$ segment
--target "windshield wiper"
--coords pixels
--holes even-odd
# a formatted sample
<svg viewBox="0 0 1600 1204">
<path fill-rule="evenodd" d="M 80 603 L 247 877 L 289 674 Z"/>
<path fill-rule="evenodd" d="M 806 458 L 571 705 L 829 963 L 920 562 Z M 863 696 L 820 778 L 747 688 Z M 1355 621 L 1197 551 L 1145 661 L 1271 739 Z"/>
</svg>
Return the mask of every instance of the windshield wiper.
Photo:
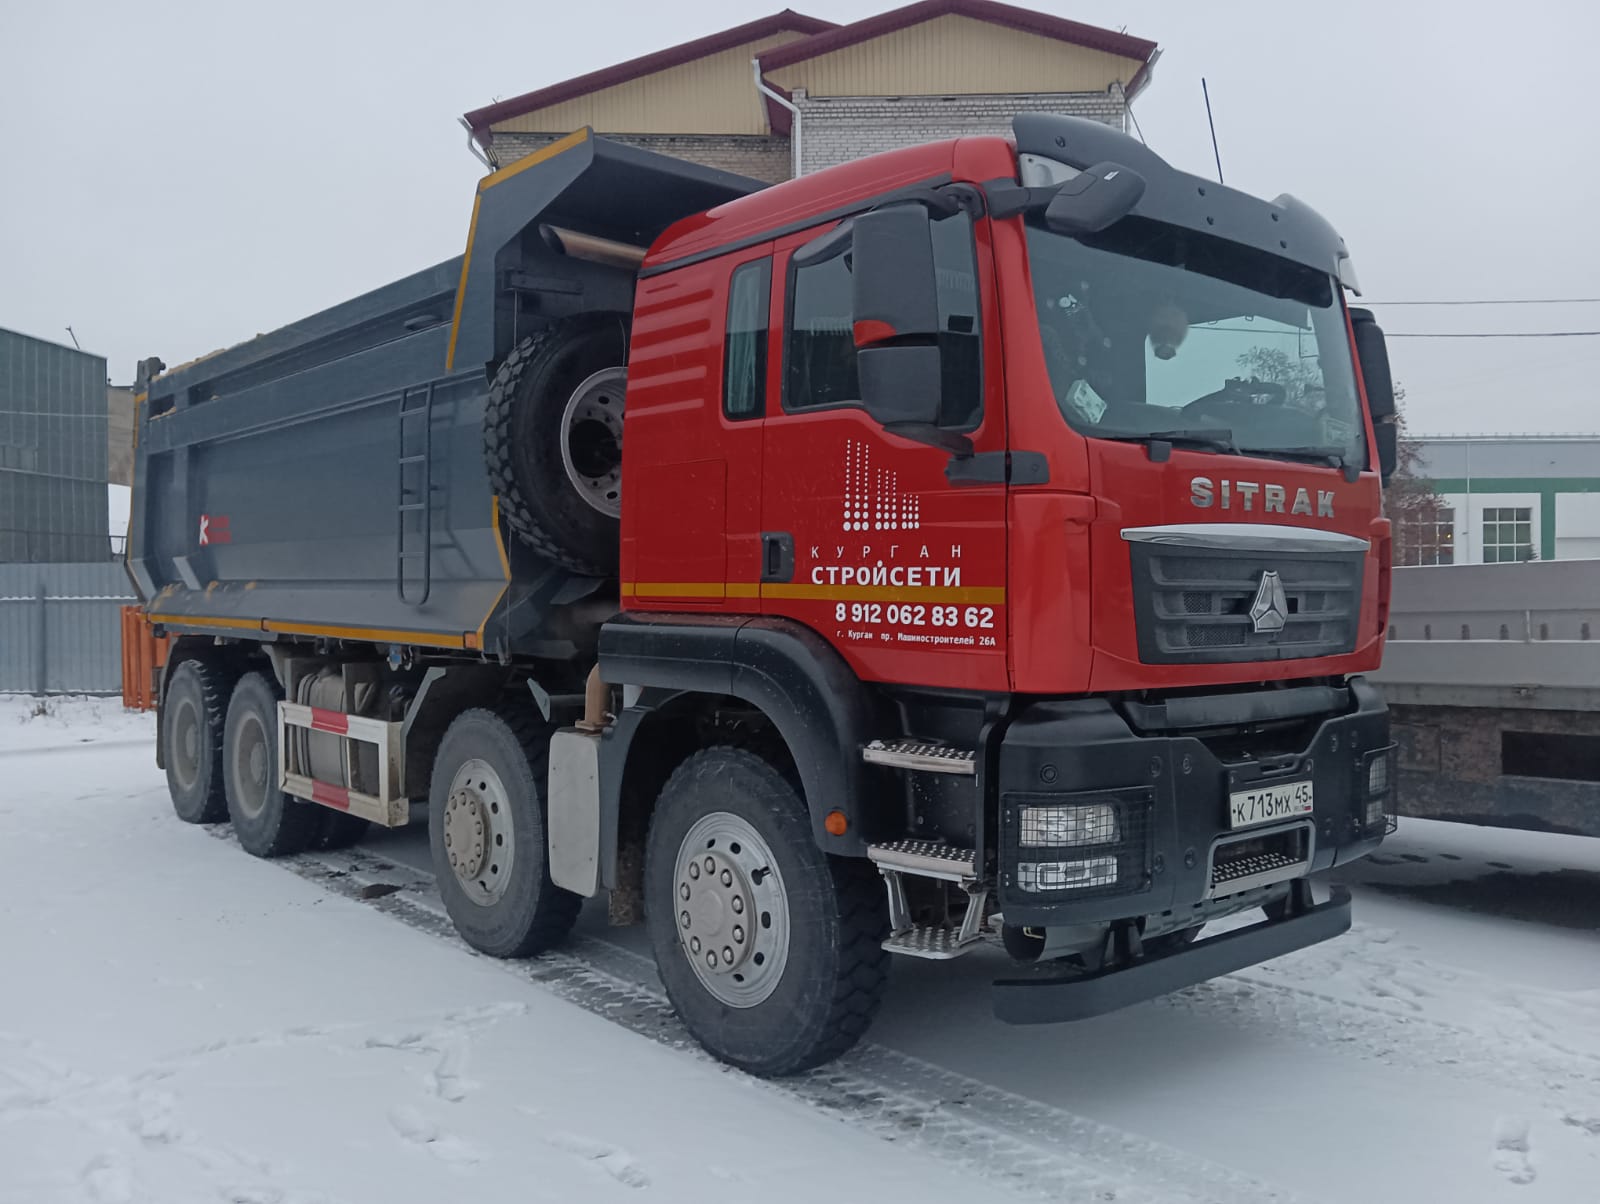
<svg viewBox="0 0 1600 1204">
<path fill-rule="evenodd" d="M 1093 431 L 1094 436 L 1116 441 L 1147 442 L 1150 459 L 1159 462 L 1167 460 L 1173 445 L 1191 445 L 1231 454 L 1239 454 L 1240 450 L 1234 442 L 1231 428 L 1201 428 L 1144 432 Z"/>
<path fill-rule="evenodd" d="M 1326 463 L 1330 467 L 1343 470 L 1347 480 L 1352 482 L 1357 479 L 1360 469 L 1347 460 L 1347 449 L 1336 446 L 1295 446 L 1291 447 L 1249 447 L 1240 449 L 1242 453 Z"/>
</svg>

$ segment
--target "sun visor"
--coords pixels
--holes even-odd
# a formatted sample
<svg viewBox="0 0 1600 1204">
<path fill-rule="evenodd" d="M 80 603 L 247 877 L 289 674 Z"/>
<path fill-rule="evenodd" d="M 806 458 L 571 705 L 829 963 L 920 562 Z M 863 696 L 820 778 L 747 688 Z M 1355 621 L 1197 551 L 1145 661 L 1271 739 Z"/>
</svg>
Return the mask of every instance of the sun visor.
<svg viewBox="0 0 1600 1204">
<path fill-rule="evenodd" d="M 1343 241 L 1331 224 L 1306 204 L 1286 194 L 1270 202 L 1204 178 L 1179 171 L 1138 140 L 1103 123 L 1081 118 L 1025 112 L 1014 117 L 1013 130 L 1018 154 L 1053 159 L 1081 171 L 1097 163 L 1112 162 L 1134 169 L 1144 177 L 1147 187 L 1131 214 L 1225 239 L 1274 254 L 1338 277 L 1342 262 L 1349 258 Z"/>
</svg>

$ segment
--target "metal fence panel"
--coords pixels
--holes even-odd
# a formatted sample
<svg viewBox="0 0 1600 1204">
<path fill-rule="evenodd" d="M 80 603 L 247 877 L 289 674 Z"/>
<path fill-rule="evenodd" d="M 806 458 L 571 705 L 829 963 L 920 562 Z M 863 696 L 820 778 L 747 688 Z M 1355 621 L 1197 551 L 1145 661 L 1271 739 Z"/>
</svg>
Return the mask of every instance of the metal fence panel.
<svg viewBox="0 0 1600 1204">
<path fill-rule="evenodd" d="M 120 608 L 136 600 L 121 563 L 52 564 L 0 564 L 0 692 L 43 694 L 72 693 L 116 694 L 121 690 Z"/>
</svg>

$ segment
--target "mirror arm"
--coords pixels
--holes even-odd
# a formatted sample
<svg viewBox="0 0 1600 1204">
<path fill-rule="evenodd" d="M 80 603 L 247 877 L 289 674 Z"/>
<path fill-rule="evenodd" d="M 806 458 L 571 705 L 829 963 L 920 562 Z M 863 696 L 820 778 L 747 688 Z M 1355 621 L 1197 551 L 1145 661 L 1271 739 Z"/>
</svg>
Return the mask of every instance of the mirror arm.
<svg viewBox="0 0 1600 1204">
<path fill-rule="evenodd" d="M 1042 212 L 1049 204 L 1061 187 L 1060 183 L 1037 187 L 1024 187 L 1013 181 L 1002 179 L 986 182 L 983 187 L 990 216 L 999 220 L 1030 212 Z"/>
</svg>

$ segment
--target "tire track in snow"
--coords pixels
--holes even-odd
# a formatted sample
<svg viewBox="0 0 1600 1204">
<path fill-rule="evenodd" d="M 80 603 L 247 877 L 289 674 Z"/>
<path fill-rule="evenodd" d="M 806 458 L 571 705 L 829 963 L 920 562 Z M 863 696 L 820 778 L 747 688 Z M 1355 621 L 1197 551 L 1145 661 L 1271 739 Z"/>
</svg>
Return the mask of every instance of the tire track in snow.
<svg viewBox="0 0 1600 1204">
<path fill-rule="evenodd" d="M 1156 1006 L 1170 1008 L 1258 1032 L 1264 1015 L 1295 1031 L 1297 1041 L 1371 1061 L 1455 1079 L 1465 1077 L 1501 1086 L 1539 1078 L 1533 1087 L 1583 1095 L 1600 1107 L 1600 1061 L 1584 1053 L 1559 1048 L 1525 1031 L 1519 1039 L 1504 1031 L 1479 1031 L 1407 1011 L 1267 979 L 1254 972 L 1244 972 L 1196 985 L 1152 1001 Z"/>
<path fill-rule="evenodd" d="M 1002 1185 L 1021 1196 L 1077 1204 L 1151 1204 L 1186 1201 L 1202 1204 L 1291 1204 L 1306 1197 L 1123 1130 L 996 1087 L 878 1045 L 864 1043 L 840 1062 L 794 1079 L 761 1082 L 758 1087 L 790 1097 L 882 1139 Z M 681 1025 L 660 989 L 640 974 L 654 976 L 648 961 L 605 942 L 583 939 L 531 961 L 489 961 L 625 1028 L 740 1078 L 705 1053 Z M 285 867 L 343 897 L 364 903 L 430 935 L 461 945 L 426 874 L 358 850 L 350 853 L 305 854 L 283 860 Z M 362 888 L 380 882 L 404 884 L 399 892 L 363 900 Z"/>
</svg>

